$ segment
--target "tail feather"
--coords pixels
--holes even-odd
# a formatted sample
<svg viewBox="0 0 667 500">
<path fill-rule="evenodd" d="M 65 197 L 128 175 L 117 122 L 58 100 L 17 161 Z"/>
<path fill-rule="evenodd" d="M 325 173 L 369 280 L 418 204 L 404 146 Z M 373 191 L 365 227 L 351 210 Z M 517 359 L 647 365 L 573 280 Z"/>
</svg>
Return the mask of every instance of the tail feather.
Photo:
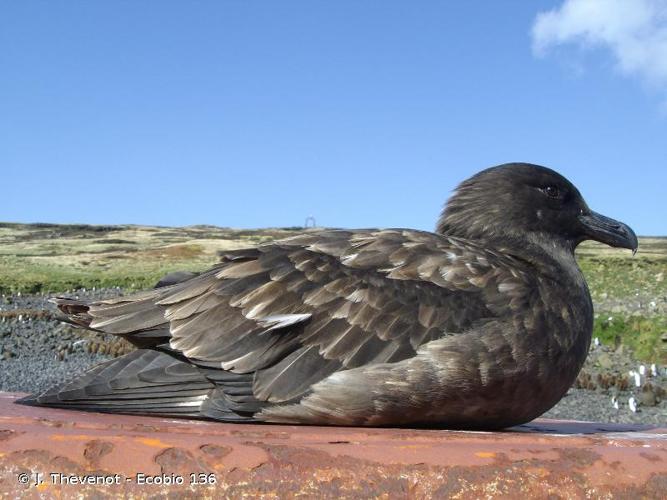
<svg viewBox="0 0 667 500">
<path fill-rule="evenodd" d="M 112 413 L 181 417 L 208 418 L 234 422 L 245 421 L 256 421 L 254 414 L 266 405 L 252 397 L 252 376 L 248 374 L 237 374 L 217 369 L 199 367 L 165 351 L 149 349 L 139 349 L 126 355 L 97 365 L 83 374 L 65 383 L 56 385 L 42 394 L 27 397 L 17 402 L 23 405 L 52 407 Z"/>
<path fill-rule="evenodd" d="M 58 315 L 58 319 L 73 325 L 89 329 L 93 318 L 88 312 L 89 308 L 88 304 L 79 300 L 65 297 L 57 297 L 49 299 L 49 302 L 54 303 L 62 314 Z"/>
<path fill-rule="evenodd" d="M 215 384 L 210 381 L 195 367 L 159 351 L 139 349 L 119 358 L 97 365 L 83 375 L 63 384 L 55 386 L 41 394 L 18 401 L 24 404 L 106 412 L 192 416 L 201 417 L 200 408 L 202 403 L 215 388 Z"/>
<path fill-rule="evenodd" d="M 166 295 L 173 295 L 187 281 L 200 275 L 196 273 L 184 272 L 169 273 L 157 283 L 154 289 L 135 293 L 130 296 L 123 296 L 100 300 L 95 302 L 87 302 L 77 299 L 66 297 L 56 297 L 49 300 L 58 307 L 61 314 L 58 319 L 76 326 L 99 332 L 123 336 L 139 347 L 146 347 L 153 346 L 156 342 L 147 339 L 155 338 L 160 339 L 169 338 L 168 322 L 164 316 L 164 307 L 157 302 Z M 135 341 L 132 337 L 139 337 Z"/>
</svg>

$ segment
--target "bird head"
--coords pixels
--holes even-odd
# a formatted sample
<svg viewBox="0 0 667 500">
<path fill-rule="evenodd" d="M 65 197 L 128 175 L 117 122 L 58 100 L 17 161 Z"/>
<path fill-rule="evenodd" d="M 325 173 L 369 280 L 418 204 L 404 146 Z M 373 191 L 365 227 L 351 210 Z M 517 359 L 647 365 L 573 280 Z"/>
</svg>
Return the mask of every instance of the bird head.
<svg viewBox="0 0 667 500">
<path fill-rule="evenodd" d="M 558 245 L 573 250 L 582 241 L 590 239 L 616 247 L 627 248 L 636 251 L 638 244 L 636 235 L 628 225 L 592 211 L 585 202 L 578 189 L 563 176 L 548 168 L 526 163 L 510 163 L 484 170 L 460 184 L 443 211 L 437 226 L 437 231 L 443 234 L 484 241 L 499 239 L 509 239 L 517 242 L 526 241 L 543 245 Z"/>
</svg>

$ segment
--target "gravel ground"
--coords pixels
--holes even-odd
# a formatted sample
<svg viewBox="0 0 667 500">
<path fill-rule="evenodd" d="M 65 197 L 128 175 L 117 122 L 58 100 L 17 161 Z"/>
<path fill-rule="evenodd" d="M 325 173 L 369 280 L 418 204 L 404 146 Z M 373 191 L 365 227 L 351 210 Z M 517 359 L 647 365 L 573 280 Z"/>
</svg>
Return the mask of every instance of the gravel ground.
<svg viewBox="0 0 667 500">
<path fill-rule="evenodd" d="M 664 400 L 654 406 L 650 407 L 639 405 L 636 412 L 632 412 L 629 408 L 628 401 L 630 397 L 637 397 L 631 392 L 621 392 L 618 397 L 619 409 L 615 408 L 612 403 L 611 395 L 589 390 L 572 388 L 556 406 L 542 416 L 546 418 L 565 419 L 611 423 L 658 425 L 667 426 L 667 405 Z"/>
<path fill-rule="evenodd" d="M 114 338 L 80 330 L 60 323 L 53 316 L 55 308 L 44 295 L 2 295 L 0 299 L 0 391 L 36 393 L 43 391 L 114 355 L 127 352 L 128 346 Z M 640 387 L 635 386 L 635 378 L 629 371 L 640 371 L 640 363 L 636 362 L 627 350 L 615 350 L 602 346 L 594 346 L 577 383 L 557 405 L 543 416 L 551 418 L 570 419 L 612 423 L 667 424 L 667 367 L 655 367 L 656 376 L 652 376 L 652 366 L 645 366 L 644 375 L 639 375 Z M 122 292 L 118 289 L 78 290 L 75 295 L 89 299 L 116 296 Z M 638 403 L 636 411 L 631 411 L 630 397 Z M 613 398 L 617 401 L 618 408 L 614 407 Z"/>
<path fill-rule="evenodd" d="M 109 355 L 90 352 L 90 334 L 75 329 L 56 320 L 54 316 L 56 309 L 54 305 L 48 302 L 48 297 L 43 295 L 24 295 L 0 296 L 0 391 L 34 393 L 43 391 L 55 384 L 70 378 L 97 363 L 109 359 Z M 88 298 L 102 298 L 121 294 L 120 290 L 83 291 L 79 294 Z"/>
</svg>

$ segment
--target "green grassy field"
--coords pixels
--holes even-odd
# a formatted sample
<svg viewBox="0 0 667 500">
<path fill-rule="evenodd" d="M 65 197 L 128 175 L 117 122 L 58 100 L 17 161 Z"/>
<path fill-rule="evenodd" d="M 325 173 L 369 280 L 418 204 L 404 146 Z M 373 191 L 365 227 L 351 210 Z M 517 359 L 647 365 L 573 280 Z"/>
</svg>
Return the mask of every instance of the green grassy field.
<svg viewBox="0 0 667 500">
<path fill-rule="evenodd" d="M 175 270 L 203 270 L 218 260 L 216 252 L 251 246 L 269 240 L 296 234 L 293 230 L 272 229 L 262 230 L 237 230 L 207 226 L 176 228 L 141 226 L 98 226 L 76 225 L 22 224 L 0 223 L 0 293 L 61 292 L 78 288 L 109 287 L 118 286 L 129 289 L 140 289 L 153 286 L 162 275 Z"/>
<path fill-rule="evenodd" d="M 218 260 L 216 253 L 221 250 L 241 248 L 298 233 L 299 228 L 243 230 L 205 226 L 178 228 L 142 226 L 106 226 L 0 223 L 0 293 L 54 293 L 81 288 L 120 286 L 126 289 L 140 289 L 153 286 L 164 273 L 176 270 L 203 270 Z M 623 344 L 632 348 L 640 359 L 667 362 L 667 355 L 661 337 L 667 330 L 667 238 L 640 238 L 640 250 L 634 258 L 630 252 L 587 242 L 578 249 L 578 260 L 587 278 L 596 307 L 595 335 L 608 344 Z"/>
</svg>

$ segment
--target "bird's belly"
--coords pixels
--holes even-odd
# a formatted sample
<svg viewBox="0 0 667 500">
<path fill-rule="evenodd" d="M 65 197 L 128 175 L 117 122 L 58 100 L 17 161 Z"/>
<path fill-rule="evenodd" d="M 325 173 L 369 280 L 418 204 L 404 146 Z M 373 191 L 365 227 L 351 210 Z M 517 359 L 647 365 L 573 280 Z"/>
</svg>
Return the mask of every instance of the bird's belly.
<svg viewBox="0 0 667 500">
<path fill-rule="evenodd" d="M 446 363 L 446 373 L 442 373 L 440 397 L 434 399 L 427 413 L 428 420 L 452 427 L 481 428 L 505 427 L 524 423 L 538 417 L 558 403 L 575 381 L 585 358 L 587 344 L 560 350 L 535 343 L 527 343 L 531 348 L 522 348 L 521 343 L 513 345 L 504 351 L 486 357 L 478 355 L 477 363 L 471 361 L 467 367 L 452 367 L 451 362 Z"/>
<path fill-rule="evenodd" d="M 500 335 L 476 335 L 466 339 L 463 335 L 442 338 L 424 345 L 417 356 L 395 363 L 385 363 L 336 372 L 314 386 L 313 391 L 298 404 L 268 408 L 262 411 L 262 418 L 271 422 L 349 425 L 427 425 L 447 428 L 494 429 L 525 423 L 539 416 L 558 402 L 574 381 L 585 357 L 587 342 L 576 342 L 560 349 L 552 342 L 531 341 L 525 338 L 516 339 Z"/>
</svg>

